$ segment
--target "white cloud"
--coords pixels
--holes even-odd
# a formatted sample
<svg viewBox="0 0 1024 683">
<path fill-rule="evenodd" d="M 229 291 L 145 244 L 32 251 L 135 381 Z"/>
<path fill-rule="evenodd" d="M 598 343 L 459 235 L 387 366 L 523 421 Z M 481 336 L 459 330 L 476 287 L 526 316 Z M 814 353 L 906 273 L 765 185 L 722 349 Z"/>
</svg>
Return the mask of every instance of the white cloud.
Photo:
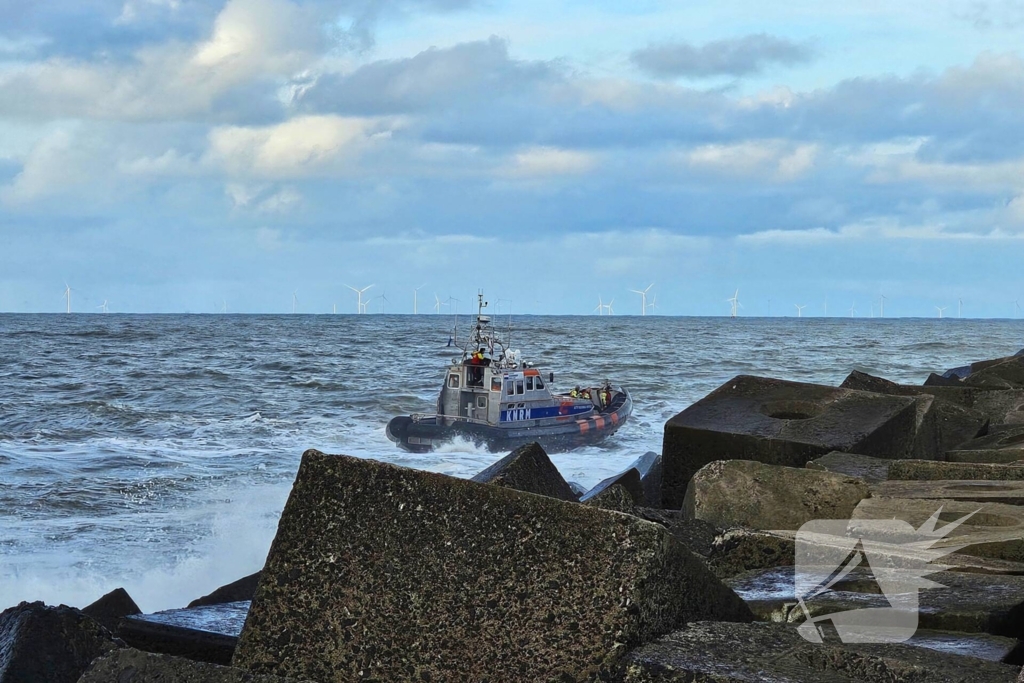
<svg viewBox="0 0 1024 683">
<path fill-rule="evenodd" d="M 1024 233 L 1011 232 L 1000 228 L 972 231 L 939 223 L 903 224 L 892 218 L 870 220 L 830 229 L 819 227 L 807 229 L 770 229 L 736 236 L 735 241 L 741 244 L 756 246 L 786 245 L 791 246 L 812 246 L 829 242 L 879 240 L 916 240 L 927 241 L 942 240 L 965 241 L 1016 240 L 1024 239 Z"/>
<path fill-rule="evenodd" d="M 359 154 L 388 137 L 393 121 L 327 115 L 297 117 L 276 125 L 256 127 L 231 126 L 214 128 L 209 135 L 209 160 L 234 176 L 253 176 L 275 178 L 306 176 L 320 173 L 343 172 Z"/>
<path fill-rule="evenodd" d="M 700 146 L 685 154 L 685 160 L 691 166 L 728 175 L 759 176 L 770 180 L 787 181 L 799 178 L 813 167 L 819 153 L 818 145 L 811 144 L 800 144 L 778 139 L 772 140 L 755 140 L 729 144 L 717 144 Z"/>
<path fill-rule="evenodd" d="M 593 170 L 596 166 L 598 161 L 596 155 L 587 152 L 549 147 L 532 147 L 516 154 L 512 157 L 510 165 L 503 170 L 505 174 L 517 177 L 535 177 L 584 174 Z"/>
</svg>

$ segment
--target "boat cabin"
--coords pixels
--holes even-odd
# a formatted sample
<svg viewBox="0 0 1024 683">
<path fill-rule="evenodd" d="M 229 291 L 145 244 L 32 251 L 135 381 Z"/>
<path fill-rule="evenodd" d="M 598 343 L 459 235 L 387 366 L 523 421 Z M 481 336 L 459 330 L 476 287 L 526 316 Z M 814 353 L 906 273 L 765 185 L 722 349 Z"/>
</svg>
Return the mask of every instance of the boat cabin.
<svg viewBox="0 0 1024 683">
<path fill-rule="evenodd" d="M 438 416 L 455 416 L 473 421 L 485 422 L 494 425 L 499 423 L 530 419 L 530 406 L 538 401 L 550 403 L 552 396 L 539 371 L 531 368 L 521 369 L 502 368 L 489 364 L 476 364 L 470 360 L 456 361 L 449 366 L 439 401 Z"/>
</svg>

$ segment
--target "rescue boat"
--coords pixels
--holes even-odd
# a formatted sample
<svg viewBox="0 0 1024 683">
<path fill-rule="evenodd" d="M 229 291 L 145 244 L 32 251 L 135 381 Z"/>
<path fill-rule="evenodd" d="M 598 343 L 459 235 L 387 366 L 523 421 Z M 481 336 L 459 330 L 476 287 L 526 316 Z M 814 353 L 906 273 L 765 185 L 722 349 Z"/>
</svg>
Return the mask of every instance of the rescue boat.
<svg viewBox="0 0 1024 683">
<path fill-rule="evenodd" d="M 614 387 L 606 380 L 600 385 L 573 388 L 569 393 L 554 392 L 554 372 L 545 375 L 499 338 L 489 316 L 483 315 L 487 304 L 479 293 L 475 326 L 460 355 L 447 366 L 434 413 L 419 413 L 391 418 L 386 429 L 387 437 L 400 447 L 413 452 L 427 452 L 456 437 L 466 438 L 492 451 L 509 450 L 525 443 L 538 442 L 549 452 L 558 452 L 597 442 L 615 433 L 630 418 L 632 401 L 627 389 Z"/>
</svg>

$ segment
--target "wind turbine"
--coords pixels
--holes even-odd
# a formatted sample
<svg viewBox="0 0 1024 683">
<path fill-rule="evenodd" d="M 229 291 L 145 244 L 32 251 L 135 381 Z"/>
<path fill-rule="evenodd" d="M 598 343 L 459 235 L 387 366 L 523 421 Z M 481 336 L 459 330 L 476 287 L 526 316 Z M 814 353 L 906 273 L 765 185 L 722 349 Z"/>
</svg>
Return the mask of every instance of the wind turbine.
<svg viewBox="0 0 1024 683">
<path fill-rule="evenodd" d="M 424 286 L 426 286 L 422 284 L 414 289 L 414 315 L 418 313 L 418 290 Z"/>
<path fill-rule="evenodd" d="M 297 292 L 293 290 L 292 309 L 292 314 L 296 314 L 297 304 Z"/>
<path fill-rule="evenodd" d="M 794 304 L 798 311 L 798 318 L 803 316 L 802 315 L 802 309 L 806 307 L 806 305 L 798 305 Z"/>
<path fill-rule="evenodd" d="M 100 305 L 96 307 L 100 309 L 103 314 L 108 313 L 108 311 L 107 304 L 108 304 L 107 300 L 103 300 L 105 301 Z"/>
<path fill-rule="evenodd" d="M 442 303 L 436 293 L 435 294 L 435 314 L 439 314 Z"/>
<path fill-rule="evenodd" d="M 962 297 L 961 297 L 959 298 L 958 299 L 958 318 L 959 320 L 962 316 Z"/>
<path fill-rule="evenodd" d="M 345 286 L 353 291 L 357 293 L 357 314 L 365 313 L 365 305 L 362 299 L 362 294 L 375 285 L 372 284 L 362 289 L 357 289 L 351 286 L 346 284 Z"/>
<path fill-rule="evenodd" d="M 656 294 L 654 298 L 653 297 L 651 303 L 647 304 L 646 306 L 652 310 L 656 308 Z"/>
<path fill-rule="evenodd" d="M 603 315 L 603 313 L 605 306 L 602 299 L 601 295 L 599 295 L 599 302 L 598 306 L 593 311 L 597 311 L 599 315 Z"/>
<path fill-rule="evenodd" d="M 642 302 L 641 315 L 646 315 L 647 305 L 646 296 L 648 291 L 653 287 L 654 283 L 653 283 L 644 290 L 628 290 L 634 293 L 640 294 L 642 298 Z"/>
<path fill-rule="evenodd" d="M 66 282 L 66 289 L 63 295 L 67 301 L 67 305 L 66 312 L 70 315 L 71 309 L 71 291 L 70 287 Z"/>
<path fill-rule="evenodd" d="M 381 300 L 380 308 L 380 312 L 382 315 L 385 311 L 385 303 L 390 303 L 389 299 L 387 299 L 386 294 L 386 290 L 381 293 L 383 294 L 376 298 Z"/>
<path fill-rule="evenodd" d="M 880 316 L 878 317 L 884 317 L 884 303 L 887 298 L 884 294 L 880 293 Z"/>
<path fill-rule="evenodd" d="M 738 300 L 738 288 L 733 297 L 725 301 L 731 304 L 731 317 L 737 317 L 738 313 L 738 309 L 741 305 Z"/>
<path fill-rule="evenodd" d="M 856 311 L 855 306 L 855 302 L 851 305 L 850 312 L 850 317 L 855 317 Z"/>
<path fill-rule="evenodd" d="M 612 306 L 614 299 L 612 299 L 609 303 L 605 305 L 605 307 L 607 311 L 607 315 L 613 315 L 614 313 Z"/>
<path fill-rule="evenodd" d="M 1014 302 L 1015 306 L 1015 311 L 1016 317 L 1020 318 L 1020 314 L 1021 308 L 1019 304 L 1019 300 L 1015 300 Z"/>
<path fill-rule="evenodd" d="M 938 312 L 938 316 L 941 320 L 942 319 L 944 310 L 948 307 L 939 307 L 937 306 L 935 307 Z"/>
<path fill-rule="evenodd" d="M 222 300 L 222 304 L 221 311 L 222 314 L 226 314 L 226 299 L 224 300 Z"/>
</svg>

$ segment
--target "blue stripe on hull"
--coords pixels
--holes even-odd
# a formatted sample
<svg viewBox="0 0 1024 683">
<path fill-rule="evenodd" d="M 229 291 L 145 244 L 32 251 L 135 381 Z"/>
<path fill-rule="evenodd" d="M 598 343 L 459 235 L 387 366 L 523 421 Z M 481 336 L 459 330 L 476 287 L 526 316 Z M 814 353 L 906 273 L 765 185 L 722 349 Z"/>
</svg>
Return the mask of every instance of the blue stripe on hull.
<svg viewBox="0 0 1024 683">
<path fill-rule="evenodd" d="M 526 420 L 531 420 L 578 415 L 593 411 L 593 406 L 584 404 L 571 406 L 564 408 L 561 406 L 549 406 L 506 410 L 502 410 L 500 414 L 500 422 L 516 422 Z"/>
</svg>

